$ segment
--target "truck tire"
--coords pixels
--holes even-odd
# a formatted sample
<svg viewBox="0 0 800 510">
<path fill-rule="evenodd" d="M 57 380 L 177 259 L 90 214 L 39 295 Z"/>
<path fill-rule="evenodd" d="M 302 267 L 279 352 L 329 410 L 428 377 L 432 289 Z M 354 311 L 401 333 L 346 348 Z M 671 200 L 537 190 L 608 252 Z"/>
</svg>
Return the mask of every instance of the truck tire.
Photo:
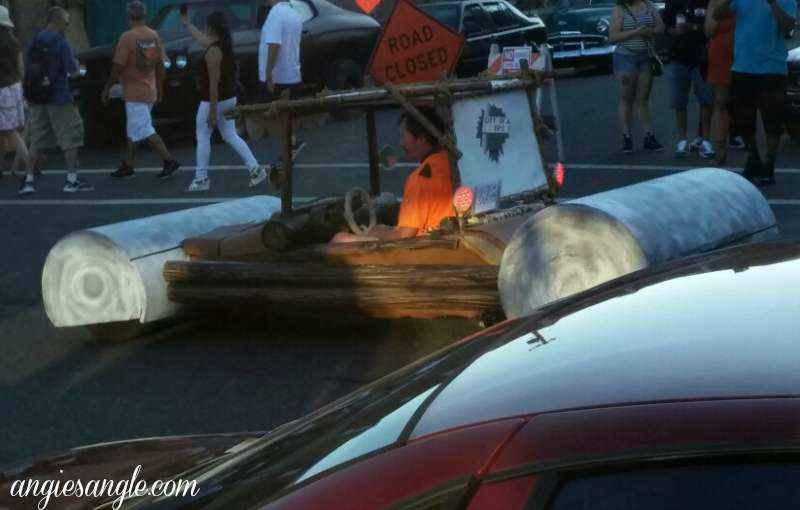
<svg viewBox="0 0 800 510">
<path fill-rule="evenodd" d="M 325 79 L 325 85 L 331 90 L 345 90 L 357 88 L 361 88 L 364 83 L 364 74 L 359 64 L 355 61 L 351 59 L 340 59 L 333 62 L 328 68 Z"/>
</svg>

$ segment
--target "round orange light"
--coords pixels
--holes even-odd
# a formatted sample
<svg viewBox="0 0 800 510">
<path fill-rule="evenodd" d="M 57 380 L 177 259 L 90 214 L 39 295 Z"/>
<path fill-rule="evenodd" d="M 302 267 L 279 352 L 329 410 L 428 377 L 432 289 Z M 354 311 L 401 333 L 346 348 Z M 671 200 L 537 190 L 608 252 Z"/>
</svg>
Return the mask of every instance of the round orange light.
<svg viewBox="0 0 800 510">
<path fill-rule="evenodd" d="M 473 190 L 467 186 L 461 186 L 455 191 L 453 199 L 453 204 L 456 211 L 459 215 L 464 215 L 472 208 L 475 196 Z"/>
</svg>

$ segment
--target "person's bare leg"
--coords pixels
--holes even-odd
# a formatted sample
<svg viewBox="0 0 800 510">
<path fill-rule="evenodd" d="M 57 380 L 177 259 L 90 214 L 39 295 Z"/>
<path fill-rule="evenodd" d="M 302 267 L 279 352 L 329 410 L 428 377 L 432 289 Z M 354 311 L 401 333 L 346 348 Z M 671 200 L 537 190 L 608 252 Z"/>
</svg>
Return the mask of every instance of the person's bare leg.
<svg viewBox="0 0 800 510">
<path fill-rule="evenodd" d="M 34 170 L 38 160 L 39 160 L 39 156 L 38 152 L 34 150 L 31 150 L 28 152 L 28 156 L 25 161 L 26 163 L 26 181 L 33 182 L 34 178 Z"/>
<path fill-rule="evenodd" d="M 26 161 L 29 157 L 29 153 L 24 140 L 17 131 L 13 131 L 9 136 L 10 140 L 14 147 L 15 151 L 15 158 L 12 167 L 12 173 L 15 173 L 22 161 Z"/>
<path fill-rule="evenodd" d="M 631 73 L 619 73 L 618 78 L 620 93 L 618 108 L 618 114 L 620 125 L 623 135 L 627 136 L 631 135 L 632 125 L 633 107 L 636 95 L 637 80 L 635 75 Z"/>
<path fill-rule="evenodd" d="M 676 125 L 678 137 L 679 140 L 687 140 L 688 132 L 688 117 L 686 109 L 682 111 L 676 110 Z"/>
<path fill-rule="evenodd" d="M 730 94 L 730 88 L 723 86 L 716 86 L 714 94 L 714 110 L 713 115 L 716 137 L 715 142 L 717 154 L 712 164 L 721 165 L 727 163 L 727 153 L 730 128 L 730 116 L 728 110 L 728 106 Z"/>
<path fill-rule="evenodd" d="M 713 105 L 701 105 L 701 115 L 702 137 L 705 140 L 710 140 L 711 134 L 711 122 L 713 111 Z"/>
<path fill-rule="evenodd" d="M 125 163 L 129 167 L 134 169 L 137 152 L 137 146 L 130 138 L 126 138 L 126 152 Z"/>
<path fill-rule="evenodd" d="M 0 177 L 5 170 L 5 166 L 6 150 L 7 144 L 11 144 L 9 136 L 8 138 L 5 132 L 0 132 Z M 13 162 L 12 167 L 13 169 Z"/>
<path fill-rule="evenodd" d="M 649 73 L 639 74 L 637 82 L 635 102 L 639 119 L 646 133 L 652 134 L 653 130 L 649 108 L 649 101 L 652 85 L 652 75 Z"/>
<path fill-rule="evenodd" d="M 149 144 L 153 149 L 159 156 L 163 161 L 173 161 L 174 159 L 164 143 L 162 138 L 157 134 L 152 134 L 147 140 Z"/>
</svg>

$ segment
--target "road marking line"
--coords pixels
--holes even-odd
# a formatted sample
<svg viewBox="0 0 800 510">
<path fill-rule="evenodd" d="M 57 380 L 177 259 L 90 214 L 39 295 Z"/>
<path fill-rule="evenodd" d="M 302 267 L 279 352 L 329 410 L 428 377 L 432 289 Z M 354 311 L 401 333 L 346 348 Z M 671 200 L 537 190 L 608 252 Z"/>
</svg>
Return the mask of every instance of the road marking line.
<svg viewBox="0 0 800 510">
<path fill-rule="evenodd" d="M 628 165 L 606 164 L 592 164 L 570 163 L 564 163 L 568 172 L 570 169 L 589 170 L 593 169 L 604 170 L 625 170 L 648 171 L 671 172 L 682 171 L 703 168 L 712 168 L 714 167 L 694 166 L 689 166 L 649 165 Z M 800 174 L 800 169 L 786 168 L 778 168 L 775 173 L 790 174 Z M 740 173 L 738 168 L 732 167 L 722 167 L 723 169 L 732 170 Z"/>
<path fill-rule="evenodd" d="M 578 163 L 565 163 L 567 170 L 573 169 L 580 170 L 604 170 L 674 172 L 703 168 L 710 168 L 699 165 L 632 165 L 610 164 Z M 367 163 L 301 163 L 294 166 L 299 169 L 316 169 L 365 168 L 370 167 Z M 243 174 L 245 170 L 244 166 L 225 165 L 209 166 L 209 171 L 241 171 Z M 113 169 L 80 169 L 79 174 L 106 174 L 111 173 Z M 800 174 L 800 168 L 778 168 L 775 173 L 786 174 Z M 154 173 L 161 172 L 161 168 L 154 167 L 138 168 L 136 173 Z M 66 170 L 60 169 L 42 171 L 45 175 L 54 174 L 52 175 L 66 174 Z M 419 163 L 399 163 L 393 168 L 415 168 Z M 196 167 L 189 166 L 180 168 L 184 172 L 194 171 Z M 740 171 L 735 167 L 722 167 L 729 170 Z"/>
<path fill-rule="evenodd" d="M 248 197 L 198 197 L 196 198 L 163 198 L 141 199 L 31 199 L 22 198 L 9 200 L 0 200 L 0 206 L 48 206 L 71 205 L 156 205 L 203 204 L 211 204 Z M 768 199 L 767 201 L 770 205 L 787 206 L 800 206 L 800 199 Z M 299 204 L 314 200 L 320 197 L 295 197 L 292 204 Z M 571 200 L 580 197 L 560 197 L 559 201 Z"/>
<path fill-rule="evenodd" d="M 141 199 L 33 199 L 20 198 L 15 200 L 0 200 L 0 206 L 47 206 L 70 205 L 161 205 L 184 204 L 210 204 L 233 200 L 246 197 L 198 197 L 196 198 L 163 198 Z M 317 199 L 319 197 L 296 197 L 292 200 L 294 204 L 302 203 Z"/>
<path fill-rule="evenodd" d="M 294 165 L 294 168 L 302 169 L 351 168 L 369 168 L 369 163 L 300 163 Z M 219 165 L 217 166 L 209 166 L 208 171 L 238 171 L 246 175 L 245 166 L 227 165 Z M 80 169 L 77 173 L 87 175 L 110 174 L 114 169 L 93 168 L 89 169 Z M 159 173 L 163 170 L 159 167 L 145 167 L 136 169 L 136 173 Z M 68 173 L 65 169 L 54 169 L 50 170 L 43 170 L 43 175 L 60 175 Z M 394 168 L 416 168 L 418 163 L 398 163 Z M 193 166 L 182 166 L 178 172 L 194 172 L 197 168 Z M 19 178 L 23 175 L 18 172 Z"/>
<path fill-rule="evenodd" d="M 672 172 L 703 168 L 709 168 L 708 166 L 698 165 L 638 165 L 616 164 L 582 163 L 571 163 L 565 162 L 567 169 L 588 170 L 620 170 L 643 171 Z M 305 169 L 369 168 L 369 163 L 296 163 L 294 168 Z M 214 165 L 207 167 L 211 171 L 239 171 L 245 174 L 245 167 L 240 165 Z M 82 174 L 110 174 L 114 169 L 94 168 L 78 170 Z M 157 173 L 162 171 L 161 167 L 144 167 L 135 169 L 137 173 Z M 800 174 L 800 168 L 778 168 L 775 173 L 790 174 Z M 416 168 L 419 164 L 415 162 L 404 162 L 396 164 L 394 168 Z M 43 170 L 44 175 L 55 175 L 68 173 L 65 169 Z M 182 166 L 180 172 L 193 172 L 197 168 L 193 166 Z M 739 171 L 738 167 L 722 167 L 722 168 L 735 171 Z M 23 176 L 18 172 L 18 176 Z"/>
</svg>

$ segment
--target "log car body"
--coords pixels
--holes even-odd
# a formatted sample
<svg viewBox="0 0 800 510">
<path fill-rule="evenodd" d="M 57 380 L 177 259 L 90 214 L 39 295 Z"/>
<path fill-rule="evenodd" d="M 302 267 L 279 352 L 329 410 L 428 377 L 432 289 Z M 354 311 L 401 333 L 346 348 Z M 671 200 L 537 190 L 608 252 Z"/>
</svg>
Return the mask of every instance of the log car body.
<svg viewBox="0 0 800 510">
<path fill-rule="evenodd" d="M 380 168 L 375 139 L 374 112 L 379 108 L 401 106 L 413 112 L 417 103 L 434 101 L 450 128 L 448 133 L 435 133 L 452 152 L 454 182 L 476 189 L 497 183 L 498 195 L 490 198 L 491 205 L 477 204 L 486 211 L 445 222 L 439 231 L 406 240 L 332 245 L 327 242 L 344 226 L 342 198 L 323 199 L 292 210 L 291 165 L 272 177 L 282 183 L 282 213 L 263 223 L 223 228 L 185 240 L 182 247 L 190 260 L 167 262 L 164 273 L 170 300 L 186 304 L 259 302 L 274 310 L 366 315 L 381 318 L 415 318 L 500 316 L 497 282 L 500 260 L 512 234 L 528 217 L 552 203 L 552 188 L 544 169 L 534 128 L 538 120 L 531 106 L 531 93 L 538 83 L 531 73 L 522 78 L 492 82 L 480 79 L 361 90 L 355 93 L 330 95 L 313 100 L 279 101 L 271 105 L 240 108 L 236 114 L 245 116 L 249 125 L 276 118 L 290 126 L 301 117 L 344 107 L 367 109 L 371 172 L 370 193 L 375 200 L 378 219 L 389 225 L 396 219 L 399 202 L 390 195 L 380 193 Z M 474 136 L 477 115 L 490 114 L 511 126 L 503 141 L 487 151 L 487 139 Z M 367 218 L 365 205 L 354 216 Z"/>
</svg>

